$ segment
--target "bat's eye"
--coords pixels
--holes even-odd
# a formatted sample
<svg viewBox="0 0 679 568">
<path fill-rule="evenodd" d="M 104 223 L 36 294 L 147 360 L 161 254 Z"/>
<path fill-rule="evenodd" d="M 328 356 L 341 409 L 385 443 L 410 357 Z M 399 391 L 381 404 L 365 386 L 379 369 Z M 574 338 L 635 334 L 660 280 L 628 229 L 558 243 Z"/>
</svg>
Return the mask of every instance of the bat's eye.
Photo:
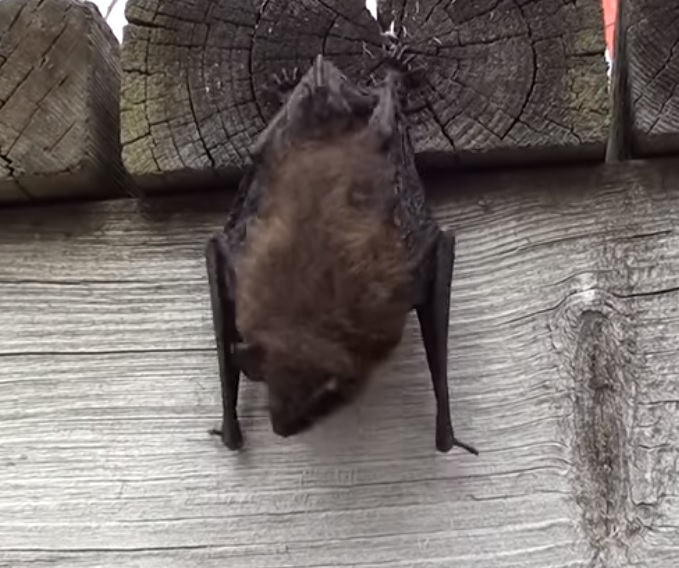
<svg viewBox="0 0 679 568">
<path fill-rule="evenodd" d="M 339 389 L 339 382 L 338 378 L 333 376 L 326 382 L 324 386 L 324 390 L 329 393 L 336 393 Z"/>
<path fill-rule="evenodd" d="M 338 403 L 341 400 L 347 400 L 352 398 L 355 393 L 357 385 L 356 381 L 350 377 L 331 376 L 323 385 L 320 390 L 319 395 L 329 400 L 333 400 Z"/>
</svg>

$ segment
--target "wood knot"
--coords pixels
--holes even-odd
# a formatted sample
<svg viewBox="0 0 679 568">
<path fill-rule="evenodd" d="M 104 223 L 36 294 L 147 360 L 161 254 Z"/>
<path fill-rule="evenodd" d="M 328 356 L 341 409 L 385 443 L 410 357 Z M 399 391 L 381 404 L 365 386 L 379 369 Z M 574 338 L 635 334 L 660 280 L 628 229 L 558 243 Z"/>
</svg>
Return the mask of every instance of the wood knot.
<svg viewBox="0 0 679 568">
<path fill-rule="evenodd" d="M 609 558 L 603 565 L 622 565 L 615 563 L 626 557 L 631 529 L 628 511 L 631 507 L 628 467 L 628 434 L 632 428 L 634 402 L 638 377 L 637 352 L 631 319 L 626 302 L 601 289 L 592 288 L 570 295 L 553 314 L 550 323 L 554 347 L 559 357 L 559 366 L 572 392 L 572 411 L 565 426 L 571 437 L 569 444 L 572 450 L 573 478 L 576 499 L 582 510 L 583 525 L 597 558 Z"/>
</svg>

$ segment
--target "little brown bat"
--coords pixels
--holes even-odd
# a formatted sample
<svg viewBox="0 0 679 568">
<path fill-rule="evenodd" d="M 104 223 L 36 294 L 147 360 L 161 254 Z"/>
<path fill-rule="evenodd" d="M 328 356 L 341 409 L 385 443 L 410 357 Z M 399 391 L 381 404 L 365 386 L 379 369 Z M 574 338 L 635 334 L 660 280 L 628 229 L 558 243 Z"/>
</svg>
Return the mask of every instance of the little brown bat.
<svg viewBox="0 0 679 568">
<path fill-rule="evenodd" d="M 300 81 L 280 80 L 281 108 L 254 145 L 252 163 L 241 182 L 224 229 L 209 240 L 206 254 L 221 382 L 223 410 L 222 430 L 215 430 L 229 449 L 239 449 L 244 441 L 236 413 L 240 371 L 253 381 L 263 381 L 268 389 L 269 411 L 273 431 L 282 436 L 298 434 L 358 396 L 376 366 L 385 360 L 401 340 L 408 312 L 417 311 L 436 400 L 436 448 L 443 453 L 457 445 L 477 455 L 476 449 L 455 438 L 451 421 L 447 375 L 447 346 L 449 307 L 455 244 L 454 234 L 440 230 L 427 208 L 401 104 L 406 64 L 401 49 L 380 84 L 362 87 L 349 81 L 335 66 L 320 55 Z"/>
</svg>

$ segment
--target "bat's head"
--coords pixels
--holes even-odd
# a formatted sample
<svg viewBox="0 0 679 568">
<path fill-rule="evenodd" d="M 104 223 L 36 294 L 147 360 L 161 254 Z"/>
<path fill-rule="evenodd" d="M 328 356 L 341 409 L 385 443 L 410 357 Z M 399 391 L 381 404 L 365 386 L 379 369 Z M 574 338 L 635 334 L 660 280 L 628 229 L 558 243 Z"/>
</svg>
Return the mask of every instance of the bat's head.
<svg viewBox="0 0 679 568">
<path fill-rule="evenodd" d="M 310 365 L 290 364 L 290 361 L 280 362 L 277 358 L 260 346 L 244 343 L 234 347 L 234 362 L 251 380 L 266 383 L 268 388 L 270 418 L 274 432 L 283 437 L 291 436 L 309 429 L 316 423 L 356 398 L 367 380 L 367 373 L 356 373 L 352 376 L 336 373 L 319 365 Z"/>
</svg>

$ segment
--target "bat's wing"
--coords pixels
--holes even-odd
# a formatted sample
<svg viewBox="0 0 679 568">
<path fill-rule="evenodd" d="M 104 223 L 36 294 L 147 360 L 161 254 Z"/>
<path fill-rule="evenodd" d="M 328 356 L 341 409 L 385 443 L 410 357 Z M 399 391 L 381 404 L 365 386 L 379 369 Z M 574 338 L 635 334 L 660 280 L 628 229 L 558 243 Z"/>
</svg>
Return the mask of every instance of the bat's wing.
<svg viewBox="0 0 679 568">
<path fill-rule="evenodd" d="M 378 90 L 378 100 L 370 121 L 383 135 L 397 172 L 394 190 L 396 198 L 394 210 L 395 219 L 407 247 L 413 278 L 413 292 L 412 303 L 417 311 L 437 405 L 436 422 L 436 448 L 445 453 L 455 445 L 475 454 L 479 453 L 474 447 L 456 438 L 453 428 L 449 405 L 449 393 L 447 373 L 448 357 L 448 329 L 450 297 L 455 251 L 455 237 L 450 231 L 441 231 L 426 205 L 424 189 L 416 168 L 414 154 L 398 95 L 402 73 L 393 70 L 388 72 L 385 82 Z"/>
<path fill-rule="evenodd" d="M 438 226 L 426 204 L 424 188 L 416 168 L 414 152 L 408 132 L 406 121 L 400 102 L 399 91 L 402 85 L 402 73 L 390 69 L 383 84 L 376 89 L 378 101 L 371 118 L 371 123 L 377 125 L 384 134 L 391 162 L 395 165 L 396 176 L 394 188 L 394 217 L 407 248 L 410 266 L 413 276 L 413 294 L 412 303 L 415 307 L 424 301 L 427 287 L 432 277 L 431 263 L 440 232 Z"/>
<path fill-rule="evenodd" d="M 395 151 L 398 155 L 402 166 L 400 178 L 396 188 L 399 207 L 397 211 L 402 232 L 408 250 L 409 260 L 414 280 L 413 306 L 419 305 L 426 294 L 425 290 L 431 277 L 431 264 L 432 252 L 435 247 L 440 233 L 438 225 L 434 219 L 425 201 L 425 194 L 422 182 L 416 169 L 414 154 L 402 113 L 396 113 L 398 138 Z"/>
</svg>

